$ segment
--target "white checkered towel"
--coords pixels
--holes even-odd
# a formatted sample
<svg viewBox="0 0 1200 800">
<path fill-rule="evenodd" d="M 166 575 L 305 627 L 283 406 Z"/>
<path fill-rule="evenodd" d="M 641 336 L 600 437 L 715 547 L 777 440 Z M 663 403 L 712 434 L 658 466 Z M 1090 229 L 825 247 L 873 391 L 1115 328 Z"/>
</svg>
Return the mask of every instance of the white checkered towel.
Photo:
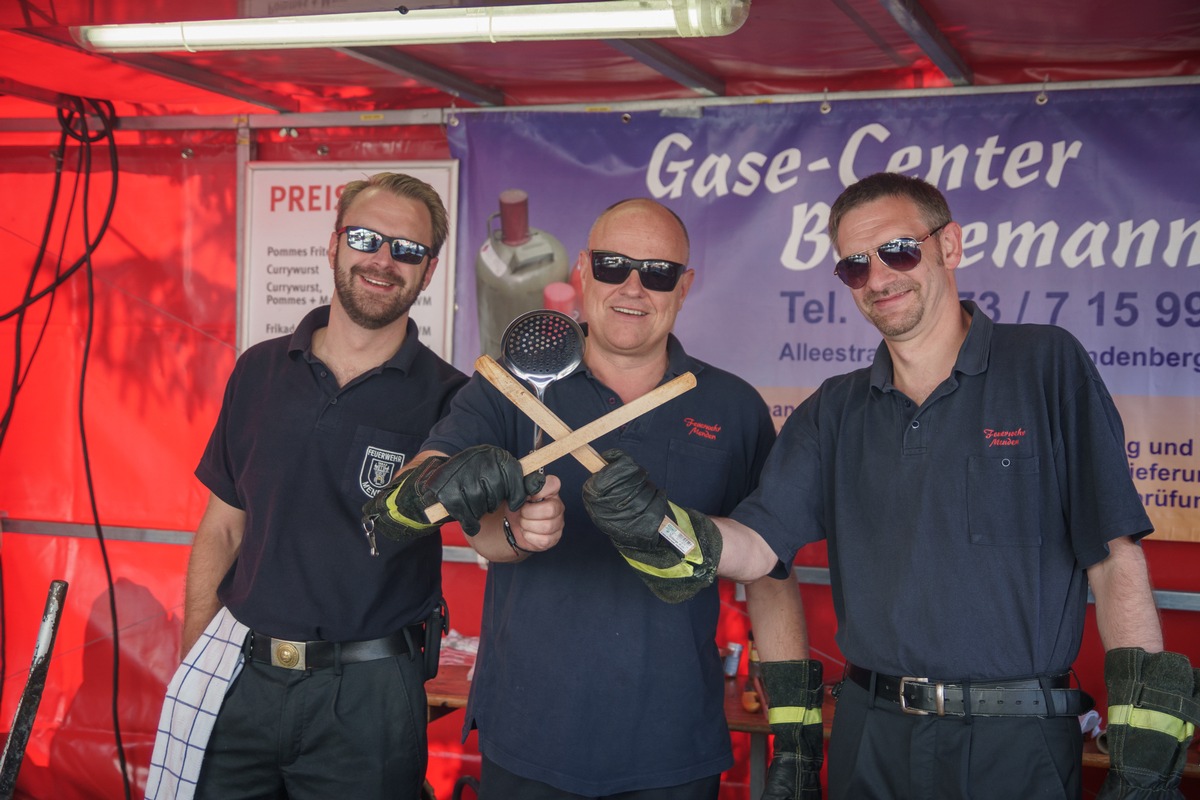
<svg viewBox="0 0 1200 800">
<path fill-rule="evenodd" d="M 241 649 L 249 629 L 222 608 L 187 655 L 168 685 L 161 713 L 146 786 L 146 800 L 190 800 L 194 795 L 206 746 L 220 708 L 229 687 L 243 666 Z"/>
</svg>

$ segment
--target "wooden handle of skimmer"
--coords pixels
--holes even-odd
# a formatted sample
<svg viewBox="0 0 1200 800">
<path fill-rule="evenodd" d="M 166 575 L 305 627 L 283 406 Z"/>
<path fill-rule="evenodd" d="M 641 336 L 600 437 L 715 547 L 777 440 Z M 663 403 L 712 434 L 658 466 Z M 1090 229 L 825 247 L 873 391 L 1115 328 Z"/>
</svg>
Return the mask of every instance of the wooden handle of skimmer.
<svg viewBox="0 0 1200 800">
<path fill-rule="evenodd" d="M 521 458 L 522 474 L 527 475 L 568 454 L 573 456 L 592 474 L 603 468 L 607 463 L 589 443 L 696 386 L 695 376 L 689 372 L 679 376 L 640 397 L 573 431 L 535 396 L 492 358 L 485 354 L 478 358 L 475 365 L 478 372 L 543 430 L 557 440 Z M 443 505 L 436 503 L 424 509 L 429 522 L 436 522 L 448 516 Z"/>
</svg>

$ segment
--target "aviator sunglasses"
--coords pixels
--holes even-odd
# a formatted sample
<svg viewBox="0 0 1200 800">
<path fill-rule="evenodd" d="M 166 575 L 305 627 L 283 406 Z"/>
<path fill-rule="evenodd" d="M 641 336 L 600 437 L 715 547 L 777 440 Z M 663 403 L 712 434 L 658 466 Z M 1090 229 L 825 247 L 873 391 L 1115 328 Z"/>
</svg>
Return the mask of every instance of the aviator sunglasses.
<svg viewBox="0 0 1200 800">
<path fill-rule="evenodd" d="M 837 262 L 834 272 L 850 289 L 858 289 L 866 285 L 869 276 L 871 255 L 877 255 L 881 263 L 894 271 L 907 272 L 916 267 L 921 261 L 921 245 L 949 224 L 949 220 L 931 231 L 924 238 L 900 237 L 889 241 L 872 250 L 862 252 L 848 256 Z"/>
<path fill-rule="evenodd" d="M 593 250 L 591 254 L 592 272 L 595 279 L 601 282 L 611 284 L 623 284 L 631 271 L 636 269 L 643 287 L 649 291 L 668 292 L 674 289 L 687 266 L 676 262 L 660 259 L 652 259 L 638 260 L 613 251 Z"/>
<path fill-rule="evenodd" d="M 390 243 L 390 254 L 393 259 L 404 264 L 419 265 L 429 253 L 430 247 L 402 237 L 389 237 L 369 229 L 355 226 L 348 226 L 336 230 L 337 235 L 346 234 L 348 243 L 351 248 L 366 253 L 376 253 L 384 243 Z"/>
</svg>

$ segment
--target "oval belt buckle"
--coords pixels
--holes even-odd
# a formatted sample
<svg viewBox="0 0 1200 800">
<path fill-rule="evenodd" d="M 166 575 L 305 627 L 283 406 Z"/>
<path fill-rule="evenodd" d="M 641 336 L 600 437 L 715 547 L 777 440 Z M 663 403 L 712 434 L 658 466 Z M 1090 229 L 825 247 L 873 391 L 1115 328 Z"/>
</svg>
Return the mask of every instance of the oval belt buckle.
<svg viewBox="0 0 1200 800">
<path fill-rule="evenodd" d="M 271 654 L 271 665 L 294 670 L 306 670 L 305 661 L 304 643 L 272 639 Z"/>
</svg>

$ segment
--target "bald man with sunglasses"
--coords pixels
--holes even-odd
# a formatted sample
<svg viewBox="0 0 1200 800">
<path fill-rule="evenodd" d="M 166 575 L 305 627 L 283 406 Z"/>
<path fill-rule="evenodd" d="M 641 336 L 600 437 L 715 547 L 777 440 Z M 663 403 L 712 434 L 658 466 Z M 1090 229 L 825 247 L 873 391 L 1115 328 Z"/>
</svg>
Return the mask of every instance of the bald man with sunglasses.
<svg viewBox="0 0 1200 800">
<path fill-rule="evenodd" d="M 467 378 L 422 344 L 408 312 L 433 275 L 448 232 L 446 209 L 433 187 L 407 174 L 383 173 L 345 185 L 329 235 L 328 262 L 336 287 L 331 303 L 308 312 L 292 334 L 253 345 L 237 359 L 219 416 L 195 474 L 212 494 L 194 539 L 188 566 L 182 648 L 185 658 L 168 691 L 146 795 L 161 798 L 366 798 L 412 800 L 422 797 L 426 762 L 426 631 L 437 642 L 441 603 L 441 546 L 437 536 L 403 543 L 380 538 L 369 545 L 361 526 L 361 509 L 413 456 Z"/>
<path fill-rule="evenodd" d="M 1198 707 L 1196 681 L 1185 657 L 1165 651 L 1139 539 L 1153 530 L 1126 468 L 1123 423 L 1093 363 L 1077 339 L 1056 326 L 995 324 L 974 303 L 959 301 L 955 271 L 962 257 L 962 233 L 940 192 L 922 180 L 882 172 L 850 185 L 830 208 L 830 236 L 842 257 L 835 269 L 863 315 L 884 335 L 871 366 L 826 381 L 785 423 L 754 493 L 728 517 L 715 519 L 667 504 L 679 501 L 617 458 L 585 485 L 585 501 L 596 524 L 625 549 L 653 549 L 668 563 L 653 534 L 664 512 L 688 520 L 717 554 L 720 575 L 744 581 L 781 570 L 804 544 L 826 540 L 840 649 L 847 659 L 829 750 L 830 798 L 982 798 L 1079 797 L 1082 740 L 1077 717 L 1089 704 L 1068 674 L 1080 647 L 1090 586 L 1106 657 L 1112 763 L 1103 798 L 1175 797 Z"/>
<path fill-rule="evenodd" d="M 706 587 L 661 603 L 584 512 L 579 492 L 589 472 L 571 459 L 548 466 L 547 487 L 559 487 L 560 500 L 524 502 L 517 511 L 504 507 L 471 520 L 470 544 L 489 561 L 480 645 L 463 735 L 476 727 L 482 756 L 480 800 L 571 800 L 618 797 L 622 800 L 716 800 L 722 772 L 733 764 L 724 710 L 724 677 L 715 638 L 721 601 L 708 562 L 687 565 Z M 635 199 L 617 203 L 598 216 L 579 259 L 587 324 L 584 366 L 546 388 L 545 404 L 572 428 L 580 427 L 685 372 L 694 373 L 698 386 L 592 443 L 599 449 L 618 447 L 635 454 L 656 479 L 686 501 L 713 514 L 726 514 L 753 489 L 775 433 L 764 401 L 747 382 L 689 356 L 671 332 L 695 280 L 686 228 L 675 214 L 655 200 Z M 528 452 L 533 423 L 477 374 L 427 440 L 422 465 L 453 454 L 501 452 L 512 461 Z M 802 660 L 808 655 L 796 582 L 766 578 L 747 588 L 756 640 L 764 658 Z M 390 510 L 411 505 L 400 488 L 370 504 L 380 530 L 389 535 L 419 535 L 412 521 Z M 490 487 L 517 482 L 500 467 L 479 482 Z M 818 761 L 808 763 L 811 781 L 818 782 Z M 433 482 L 440 483 L 445 467 L 438 466 Z"/>
</svg>

